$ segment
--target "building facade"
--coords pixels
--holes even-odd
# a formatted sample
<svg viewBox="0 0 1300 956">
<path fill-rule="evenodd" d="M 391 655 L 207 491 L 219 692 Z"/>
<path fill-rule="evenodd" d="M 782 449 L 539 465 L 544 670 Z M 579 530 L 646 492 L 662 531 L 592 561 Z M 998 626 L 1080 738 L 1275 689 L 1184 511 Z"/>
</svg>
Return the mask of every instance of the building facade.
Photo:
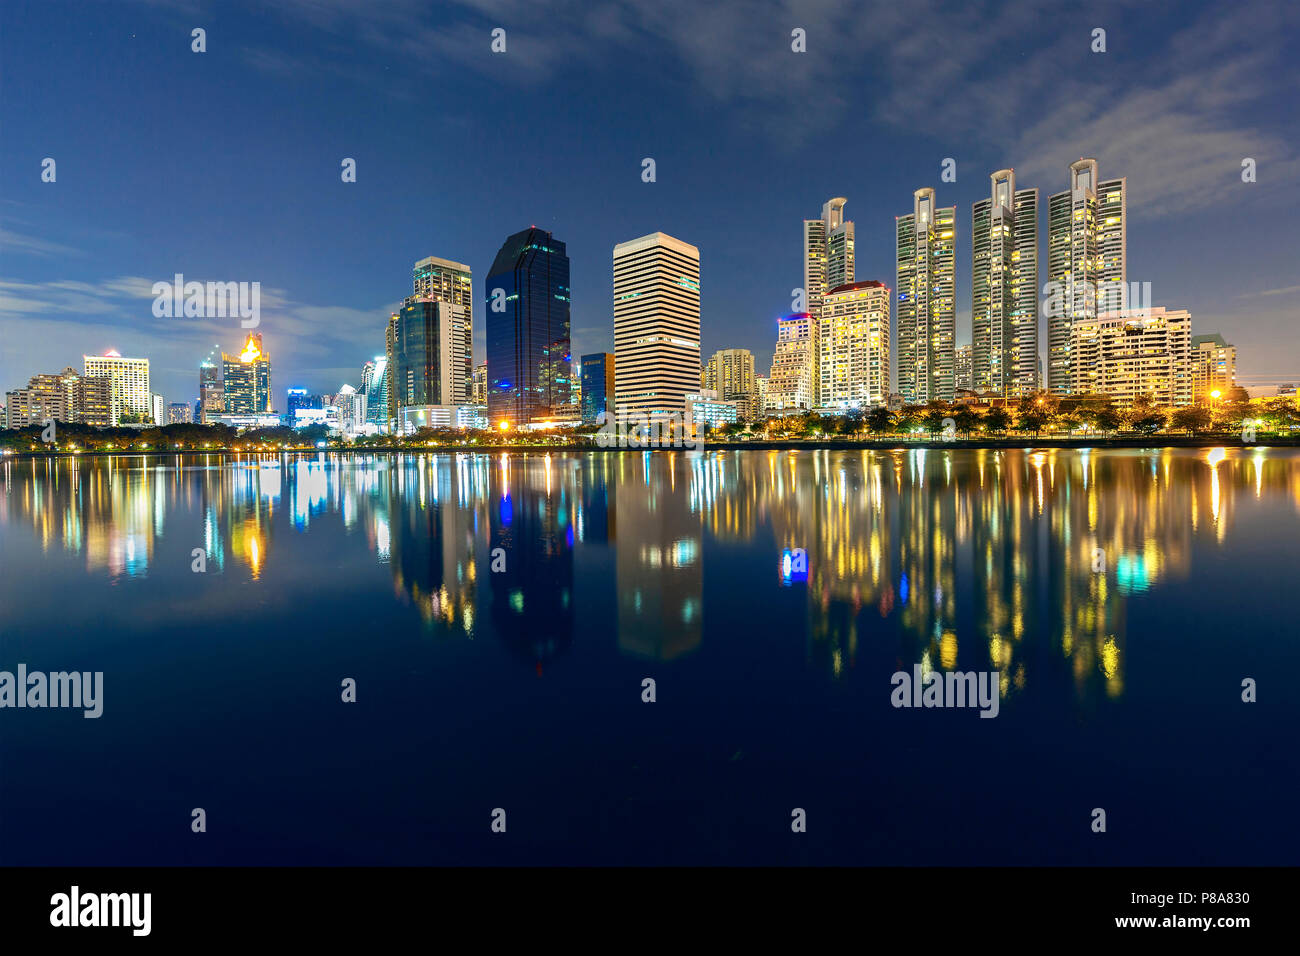
<svg viewBox="0 0 1300 956">
<path fill-rule="evenodd" d="M 581 356 L 581 419 L 584 424 L 598 424 L 602 413 L 613 414 L 616 408 L 616 362 L 614 353 L 600 352 Z"/>
<path fill-rule="evenodd" d="M 824 296 L 819 331 L 819 406 L 838 410 L 857 409 L 886 403 L 891 387 L 890 356 L 890 312 L 892 291 L 881 282 L 869 280 L 846 284 L 833 289 Z"/>
<path fill-rule="evenodd" d="M 437 299 L 410 297 L 398 315 L 393 359 L 397 406 L 399 410 L 412 405 L 469 404 L 472 379 L 472 333 L 469 316 L 464 306 Z"/>
<path fill-rule="evenodd" d="M 522 425 L 549 417 L 571 401 L 570 306 L 570 264 L 565 244 L 546 231 L 532 226 L 509 237 L 501 247 L 488 274 L 485 287 L 486 315 L 487 403 L 492 424 Z"/>
<path fill-rule="evenodd" d="M 762 414 L 758 406 L 753 353 L 745 349 L 725 349 L 714 353 L 705 367 L 702 378 L 704 391 L 713 391 L 720 400 L 735 403 L 741 420 L 754 420 Z"/>
<path fill-rule="evenodd" d="M 1211 403 L 1225 398 L 1236 385 L 1236 347 L 1228 344 L 1219 333 L 1192 336 L 1190 340 L 1193 386 L 1193 401 L 1198 404 Z"/>
<path fill-rule="evenodd" d="M 1104 313 L 1092 319 L 1080 319 L 1073 322 L 1070 348 L 1072 376 L 1068 392 L 1075 394 L 1098 394 L 1111 397 L 1120 407 L 1130 406 L 1140 397 L 1146 396 L 1159 407 L 1191 405 L 1193 398 L 1193 373 L 1190 341 L 1191 316 L 1187 311 L 1151 308 Z"/>
<path fill-rule="evenodd" d="M 820 219 L 804 220 L 804 286 L 807 302 L 807 312 L 820 319 L 822 298 L 832 289 L 855 281 L 854 223 L 844 219 L 843 210 L 847 200 L 842 197 L 829 199 L 824 205 Z"/>
<path fill-rule="evenodd" d="M 1083 158 L 1069 165 L 1070 189 L 1048 197 L 1048 281 L 1051 287 L 1046 302 L 1048 330 L 1047 389 L 1055 394 L 1068 394 L 1075 379 L 1072 347 L 1074 323 L 1091 322 L 1100 315 L 1128 309 L 1126 254 L 1126 181 L 1122 179 L 1100 181 L 1096 159 Z"/>
<path fill-rule="evenodd" d="M 273 413 L 274 405 L 271 390 L 271 358 L 264 350 L 261 333 L 250 333 L 241 352 L 237 355 L 222 353 L 222 384 L 224 415 L 265 415 Z"/>
<path fill-rule="evenodd" d="M 223 414 L 225 409 L 221 367 L 212 362 L 204 360 L 199 369 L 199 384 L 198 421 L 205 424 L 211 415 Z"/>
<path fill-rule="evenodd" d="M 83 424 L 102 427 L 111 425 L 112 383 L 108 377 L 79 375 L 72 367 L 66 367 L 61 373 L 43 374 L 32 377 L 26 387 L 7 392 L 4 411 L 6 427 L 18 428 L 45 423 L 47 419 L 59 422 Z"/>
<path fill-rule="evenodd" d="M 152 409 L 148 359 L 125 358 L 113 349 L 101 356 L 83 356 L 85 377 L 107 377 L 111 383 L 111 401 L 109 424 L 115 426 L 122 423 L 146 423 L 151 421 Z"/>
<path fill-rule="evenodd" d="M 912 214 L 898 218 L 896 227 L 898 387 L 905 403 L 923 404 L 932 400 L 952 401 L 955 389 L 955 207 L 936 208 L 934 189 L 924 188 L 914 191 Z"/>
<path fill-rule="evenodd" d="M 818 396 L 817 365 L 819 326 L 810 313 L 796 313 L 778 321 L 778 336 L 769 377 L 765 402 L 766 411 L 787 412 L 798 410 L 809 410 L 816 405 Z"/>
<path fill-rule="evenodd" d="M 1011 397 L 1027 395 L 1037 390 L 1038 326 L 1039 317 L 1038 222 L 1039 198 L 1038 189 L 1017 189 L 1014 169 L 1003 169 L 991 174 L 991 196 L 974 204 L 972 211 L 972 387 L 984 394 Z"/>
<path fill-rule="evenodd" d="M 644 415 L 650 418 L 673 416 L 684 422 L 686 395 L 700 391 L 700 261 L 697 247 L 659 232 L 616 245 L 613 251 L 614 334 L 617 376 L 615 386 L 617 412 L 621 416 Z"/>
</svg>

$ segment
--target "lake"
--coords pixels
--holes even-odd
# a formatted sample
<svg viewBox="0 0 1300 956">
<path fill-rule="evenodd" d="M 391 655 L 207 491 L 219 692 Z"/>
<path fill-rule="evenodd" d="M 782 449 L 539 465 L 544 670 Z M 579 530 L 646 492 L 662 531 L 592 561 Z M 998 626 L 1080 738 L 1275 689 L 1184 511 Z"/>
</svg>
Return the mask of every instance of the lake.
<svg viewBox="0 0 1300 956">
<path fill-rule="evenodd" d="M 0 864 L 1217 864 L 1295 864 L 1300 853 L 1295 817 L 1300 650 L 1292 609 L 1300 533 L 1300 449 L 1240 449 L 850 450 L 460 454 L 201 456 L 4 460 L 0 467 L 0 670 L 102 672 L 102 715 L 48 707 L 0 708 Z M 894 706 L 894 675 L 989 674 L 997 708 Z M 1243 702 L 1244 680 L 1256 681 L 1257 701 Z M 1105 810 L 1106 832 L 1093 832 L 1094 809 Z"/>
</svg>

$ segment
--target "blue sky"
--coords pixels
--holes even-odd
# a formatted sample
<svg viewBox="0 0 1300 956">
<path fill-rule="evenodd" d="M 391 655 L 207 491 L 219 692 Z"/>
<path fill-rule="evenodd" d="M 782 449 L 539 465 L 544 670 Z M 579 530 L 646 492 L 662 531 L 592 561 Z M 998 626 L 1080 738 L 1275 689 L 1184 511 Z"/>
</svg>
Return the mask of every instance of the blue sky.
<svg viewBox="0 0 1300 956">
<path fill-rule="evenodd" d="M 261 282 L 264 341 L 273 358 L 277 407 L 289 385 L 333 392 L 383 347 L 384 318 L 410 287 L 412 262 L 430 254 L 469 263 L 480 302 L 486 271 L 505 237 L 534 223 L 566 242 L 572 262 L 574 354 L 612 348 L 611 257 L 614 244 L 660 229 L 701 248 L 703 350 L 749 347 L 766 373 L 778 318 L 801 280 L 801 222 L 832 196 L 845 196 L 857 230 L 857 277 L 894 283 L 894 217 L 910 212 L 912 190 L 933 185 L 942 205 L 958 205 L 958 342 L 969 341 L 970 203 L 987 195 L 988 173 L 1008 165 L 1045 196 L 1066 187 L 1069 161 L 1096 156 L 1103 178 L 1129 178 L 1129 281 L 1151 281 L 1154 304 L 1192 310 L 1194 332 L 1220 331 L 1239 348 L 1239 374 L 1246 384 L 1300 380 L 1300 113 L 1294 108 L 1300 17 L 1294 4 L 979 2 L 701 4 L 693 0 L 612 3 L 473 0 L 432 5 L 404 0 L 278 0 L 273 4 L 161 1 L 49 3 L 0 6 L 0 390 L 110 348 L 151 358 L 154 388 L 171 401 L 195 399 L 198 364 L 216 343 L 233 352 L 244 335 L 235 319 L 155 319 L 149 286 L 180 271 L 188 280 Z M 340 181 L 342 158 L 357 160 L 357 183 Z M 957 182 L 939 182 L 943 158 L 957 160 Z M 1242 158 L 1256 159 L 1258 182 L 1241 182 Z M 193 28 L 206 29 L 207 53 L 190 52 Z M 808 53 L 791 52 L 790 31 L 805 29 Z M 43 158 L 57 160 L 57 182 L 40 182 Z M 491 53 L 491 30 L 506 29 L 506 53 Z M 641 182 L 642 158 L 656 159 L 657 182 Z M 1107 52 L 1090 52 L 1095 27 L 1106 29 Z M 482 359 L 482 310 L 476 314 L 476 360 Z"/>
</svg>

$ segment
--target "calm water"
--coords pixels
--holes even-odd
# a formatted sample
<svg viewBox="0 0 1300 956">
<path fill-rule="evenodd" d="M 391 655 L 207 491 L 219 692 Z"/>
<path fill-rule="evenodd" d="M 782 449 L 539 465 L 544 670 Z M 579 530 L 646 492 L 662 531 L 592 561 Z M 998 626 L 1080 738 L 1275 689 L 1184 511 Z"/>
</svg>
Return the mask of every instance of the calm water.
<svg viewBox="0 0 1300 956">
<path fill-rule="evenodd" d="M 1300 452 L 1255 449 L 1126 451 L 838 451 L 548 455 L 440 455 L 7 461 L 0 465 L 0 669 L 104 671 L 104 716 L 89 721 L 73 710 L 0 709 L 0 864 L 302 863 L 1007 863 L 1294 864 L 1300 857 L 1295 811 L 1300 659 L 1294 608 L 1300 585 Z M 975 709 L 893 709 L 890 675 L 915 666 L 1001 673 L 1000 715 L 982 720 Z M 1259 681 L 1259 703 L 1241 702 L 1242 678 Z M 1107 810 L 1108 832 L 1090 832 L 1092 808 Z M 807 810 L 808 833 L 790 832 L 794 807 Z M 190 832 L 193 807 L 206 809 L 207 833 Z M 489 831 L 496 807 L 507 810 L 507 833 Z M 356 679 L 357 703 L 340 701 L 343 679 Z M 644 677 L 657 681 L 657 702 L 641 702 Z M 208 571 L 191 571 L 197 547 Z"/>
</svg>

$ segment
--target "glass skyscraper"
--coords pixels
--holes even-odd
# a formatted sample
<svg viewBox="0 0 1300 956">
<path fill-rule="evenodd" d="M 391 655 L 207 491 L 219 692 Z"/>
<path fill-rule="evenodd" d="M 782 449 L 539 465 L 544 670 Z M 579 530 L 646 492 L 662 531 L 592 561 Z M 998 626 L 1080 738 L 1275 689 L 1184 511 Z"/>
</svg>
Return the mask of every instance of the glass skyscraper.
<svg viewBox="0 0 1300 956">
<path fill-rule="evenodd" d="M 606 412 L 613 416 L 615 409 L 614 389 L 615 375 L 615 357 L 613 353 L 601 352 L 581 356 L 581 415 L 584 424 L 596 424 L 601 413 Z"/>
<path fill-rule="evenodd" d="M 542 419 L 571 400 L 570 335 L 570 266 L 565 244 L 544 230 L 532 227 L 509 237 L 498 252 L 485 283 L 486 323 L 487 393 L 490 425 L 497 426 L 504 420 L 514 426 Z"/>
</svg>

